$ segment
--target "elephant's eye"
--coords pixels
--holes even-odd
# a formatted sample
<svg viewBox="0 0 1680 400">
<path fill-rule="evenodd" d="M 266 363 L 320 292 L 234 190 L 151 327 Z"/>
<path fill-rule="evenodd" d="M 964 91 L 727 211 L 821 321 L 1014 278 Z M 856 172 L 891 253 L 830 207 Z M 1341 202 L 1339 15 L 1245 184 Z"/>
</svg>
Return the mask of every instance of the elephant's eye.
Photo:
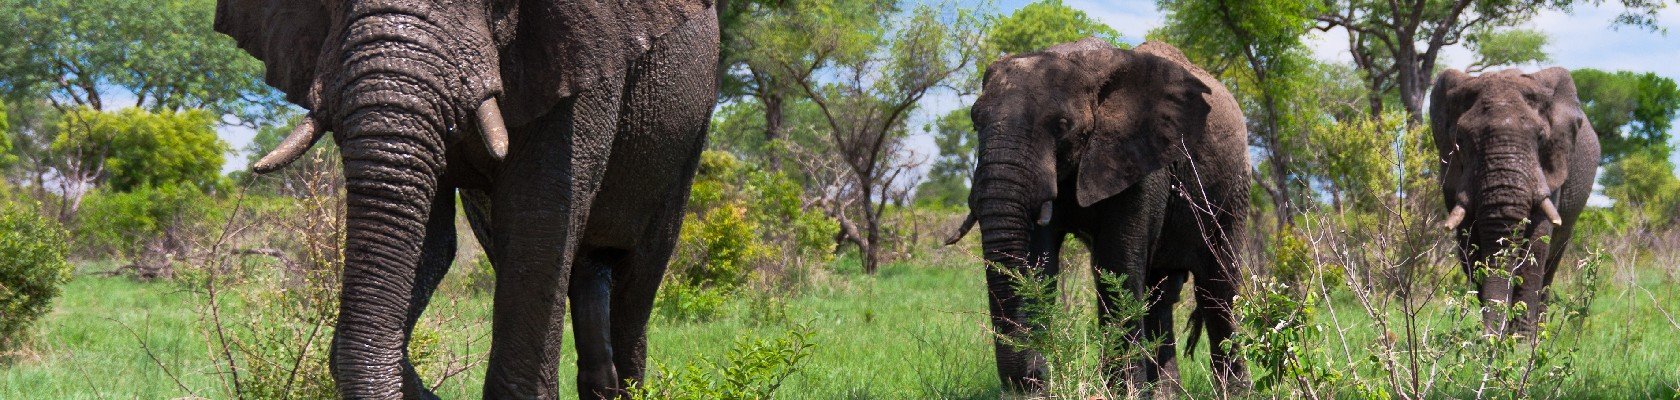
<svg viewBox="0 0 1680 400">
<path fill-rule="evenodd" d="M 1072 127 L 1071 122 L 1068 118 L 1063 117 L 1058 119 L 1057 124 L 1057 128 L 1062 132 L 1066 132 L 1070 131 Z"/>
</svg>

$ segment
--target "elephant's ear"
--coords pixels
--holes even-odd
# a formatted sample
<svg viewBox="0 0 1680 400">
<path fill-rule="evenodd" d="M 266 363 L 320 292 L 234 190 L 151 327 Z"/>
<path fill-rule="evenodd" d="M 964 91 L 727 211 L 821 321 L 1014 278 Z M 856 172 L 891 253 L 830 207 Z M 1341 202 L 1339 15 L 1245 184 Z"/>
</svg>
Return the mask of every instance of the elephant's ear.
<svg viewBox="0 0 1680 400">
<path fill-rule="evenodd" d="M 1211 107 L 1205 97 L 1213 90 L 1183 65 L 1158 55 L 1124 50 L 1103 50 L 1082 53 L 1098 60 L 1095 65 L 1105 66 L 1089 136 L 1078 166 L 1077 198 L 1082 208 L 1123 192 L 1150 173 L 1186 156 L 1184 144 L 1188 138 L 1199 138 L 1205 134 Z"/>
<path fill-rule="evenodd" d="M 1581 107 L 1575 84 L 1569 71 L 1563 68 L 1552 67 L 1529 75 L 1542 86 L 1550 89 L 1552 93 L 1548 101 L 1543 102 L 1542 116 L 1546 118 L 1551 128 L 1550 135 L 1542 139 L 1541 153 L 1542 167 L 1551 188 L 1556 189 L 1568 178 L 1572 153 L 1580 135 L 1595 135 Z"/>
<path fill-rule="evenodd" d="M 1448 69 L 1435 78 L 1435 89 L 1430 89 L 1430 132 L 1435 138 L 1435 149 L 1446 164 L 1444 185 L 1458 185 L 1456 176 L 1460 176 L 1462 163 L 1454 163 L 1445 159 L 1458 154 L 1458 139 L 1453 132 L 1453 126 L 1457 126 L 1459 117 L 1471 105 L 1453 103 L 1452 91 L 1470 77 L 1465 72 L 1454 69 Z M 1455 192 L 1457 187 L 1444 188 L 1442 193 Z"/>
<path fill-rule="evenodd" d="M 316 80 L 316 67 L 331 23 L 325 4 L 320 0 L 218 0 L 213 29 L 233 38 L 239 47 L 265 63 L 266 71 L 265 82 L 285 93 L 288 101 L 309 108 L 313 107 L 310 91 Z"/>
</svg>

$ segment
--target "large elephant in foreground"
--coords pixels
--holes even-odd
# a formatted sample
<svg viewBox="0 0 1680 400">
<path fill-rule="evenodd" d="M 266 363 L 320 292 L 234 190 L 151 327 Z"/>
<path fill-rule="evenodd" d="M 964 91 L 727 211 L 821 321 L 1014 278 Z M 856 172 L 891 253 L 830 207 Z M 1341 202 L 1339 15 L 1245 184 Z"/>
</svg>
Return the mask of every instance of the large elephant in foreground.
<svg viewBox="0 0 1680 400">
<path fill-rule="evenodd" d="M 412 329 L 453 258 L 457 241 L 453 226 L 457 191 L 476 235 L 489 254 L 496 273 L 493 330 L 484 394 L 488 398 L 555 398 L 564 314 L 569 300 L 578 356 L 578 384 L 581 397 L 611 396 L 644 374 L 648 314 L 673 245 L 715 98 L 719 26 L 710 0 L 219 0 L 215 27 L 267 65 L 266 81 L 309 112 L 305 121 L 253 169 L 267 172 L 293 161 L 329 130 L 343 152 L 347 213 L 343 291 L 331 353 L 331 370 L 343 398 L 431 397 L 408 361 L 405 348 Z"/>
<path fill-rule="evenodd" d="M 1115 300 L 1124 296 L 1147 301 L 1147 316 L 1127 321 L 1126 345 L 1147 355 L 1122 363 L 1104 362 L 1109 379 L 1139 387 L 1146 382 L 1177 381 L 1172 311 L 1187 277 L 1194 276 L 1196 305 L 1191 324 L 1204 324 L 1210 338 L 1213 368 L 1221 386 L 1246 385 L 1246 372 L 1227 344 L 1236 324 L 1230 308 L 1241 278 L 1233 258 L 1248 206 L 1249 170 L 1245 122 L 1233 96 L 1210 75 L 1189 63 L 1175 47 L 1153 41 L 1132 50 L 1120 50 L 1098 39 L 1087 39 L 999 60 L 987 68 L 982 93 L 972 108 L 973 123 L 979 132 L 978 161 L 969 202 L 971 214 L 952 243 L 978 221 L 982 234 L 991 319 L 998 336 L 1018 338 L 1035 328 L 1029 302 L 1046 300 L 1019 297 L 1011 271 L 1023 276 L 1055 277 L 1059 269 L 1059 251 L 1069 233 L 1089 246 L 1094 270 L 1124 277 L 1120 288 L 1099 279 L 1099 308 L 1104 326 L 1115 323 Z M 1028 390 L 1040 389 L 1046 374 L 1043 355 L 1001 339 L 994 343 L 998 372 L 1007 387 Z M 1157 348 L 1136 347 L 1159 340 Z"/>
<path fill-rule="evenodd" d="M 1446 170 L 1440 175 L 1443 198 L 1449 213 L 1442 225 L 1456 235 L 1462 267 L 1476 285 L 1484 305 L 1483 325 L 1491 332 L 1533 331 L 1544 308 L 1546 292 L 1579 215 L 1591 193 L 1600 157 L 1599 141 L 1583 112 L 1569 71 L 1553 67 L 1529 75 L 1513 69 L 1471 77 L 1455 69 L 1442 72 L 1432 93 L 1430 115 L 1435 143 Z M 1526 303 L 1526 312 L 1512 314 L 1493 303 L 1512 306 L 1519 302 Z"/>
</svg>

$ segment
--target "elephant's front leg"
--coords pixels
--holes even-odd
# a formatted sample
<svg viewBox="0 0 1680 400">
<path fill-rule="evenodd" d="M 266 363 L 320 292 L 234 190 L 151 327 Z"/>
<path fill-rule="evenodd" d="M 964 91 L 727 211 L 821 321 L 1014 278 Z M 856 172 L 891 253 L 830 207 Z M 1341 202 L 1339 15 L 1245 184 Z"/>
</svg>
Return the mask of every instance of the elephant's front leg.
<svg viewBox="0 0 1680 400">
<path fill-rule="evenodd" d="M 484 390 L 485 398 L 550 399 L 557 398 L 557 376 L 571 267 L 590 204 L 597 190 L 617 122 L 619 86 L 609 84 L 587 90 L 574 100 L 563 102 L 554 112 L 513 132 L 510 153 L 497 171 L 491 208 L 494 212 L 491 230 L 496 282 L 491 352 Z"/>
<path fill-rule="evenodd" d="M 1165 173 L 1159 172 L 1147 177 L 1120 194 L 1092 205 L 1094 217 L 1090 244 L 1099 297 L 1099 321 L 1106 330 L 1121 326 L 1126 332 L 1105 335 L 1116 342 L 1105 345 L 1101 365 L 1111 384 L 1125 383 L 1132 391 L 1144 392 L 1165 373 L 1170 376 L 1175 371 L 1163 371 L 1173 366 L 1161 357 L 1162 351 L 1171 352 L 1171 348 L 1159 349 L 1153 345 L 1170 342 L 1171 324 L 1171 304 L 1158 297 L 1161 291 L 1151 290 L 1166 283 L 1168 275 L 1151 273 L 1152 256 L 1161 233 L 1168 192 Z M 1123 307 L 1122 302 L 1140 302 L 1144 302 L 1144 308 Z M 1112 279 L 1106 277 L 1121 278 L 1117 288 Z"/>
</svg>

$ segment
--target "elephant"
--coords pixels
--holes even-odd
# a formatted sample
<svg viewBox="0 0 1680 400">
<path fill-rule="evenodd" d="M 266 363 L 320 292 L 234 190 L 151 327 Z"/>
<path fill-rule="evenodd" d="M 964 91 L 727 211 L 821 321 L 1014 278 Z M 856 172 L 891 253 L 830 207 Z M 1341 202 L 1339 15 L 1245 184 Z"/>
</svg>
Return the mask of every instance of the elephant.
<svg viewBox="0 0 1680 400">
<path fill-rule="evenodd" d="M 1124 362 L 1107 362 L 1118 356 L 1105 353 L 1103 369 L 1110 382 L 1144 390 L 1150 383 L 1178 382 L 1172 312 L 1186 279 L 1193 275 L 1196 304 L 1187 348 L 1194 349 L 1199 328 L 1206 326 L 1214 371 L 1221 388 L 1236 389 L 1247 385 L 1247 372 L 1228 341 L 1237 327 L 1231 306 L 1242 278 L 1234 259 L 1247 214 L 1250 182 L 1245 121 L 1235 99 L 1214 77 L 1190 63 L 1174 46 L 1151 41 L 1125 51 L 1094 37 L 1008 57 L 991 64 L 984 73 L 982 92 L 970 110 L 978 135 L 978 159 L 968 199 L 971 214 L 948 243 L 955 243 L 978 222 L 987 269 L 985 275 L 998 375 L 1009 390 L 1042 391 L 1047 371 L 1043 354 L 1016 344 L 1030 329 L 1041 329 L 1028 314 L 1041 299 L 1019 297 L 1016 275 L 1056 279 L 1063 240 L 1070 234 L 1089 247 L 1094 271 L 1123 277 L 1120 282 L 1097 279 L 1100 319 L 1105 327 L 1122 323 L 1115 311 L 1121 295 L 1147 303 L 1146 316 L 1124 319 L 1126 346 L 1149 355 Z M 1138 346 L 1158 340 L 1154 349 Z"/>
<path fill-rule="evenodd" d="M 489 398 L 556 398 L 563 326 L 568 304 L 576 339 L 579 398 L 614 397 L 645 376 L 647 324 L 655 295 L 672 252 L 717 93 L 718 23 L 712 0 L 578 1 L 518 0 L 218 0 L 214 27 L 266 65 L 265 81 L 307 112 L 306 119 L 271 153 L 252 166 L 256 172 L 270 172 L 292 162 L 330 131 L 342 154 L 346 213 L 341 302 L 330 352 L 330 370 L 342 398 L 434 398 L 415 372 L 406 350 L 414 326 L 456 254 L 456 195 L 478 241 L 485 247 L 495 273 L 492 331 L 483 396 Z"/>
<path fill-rule="evenodd" d="M 1555 67 L 1529 74 L 1513 69 L 1472 77 L 1458 70 L 1445 70 L 1436 81 L 1431 97 L 1430 119 L 1433 138 L 1445 169 L 1440 175 L 1443 202 L 1449 211 L 1441 227 L 1455 235 L 1461 267 L 1476 287 L 1483 309 L 1483 328 L 1491 333 L 1532 332 L 1545 308 L 1546 293 L 1576 222 L 1590 195 L 1601 155 L 1598 140 L 1583 112 L 1569 71 Z M 1512 305 L 1524 302 L 1527 311 L 1510 313 L 1494 304 Z"/>
</svg>

